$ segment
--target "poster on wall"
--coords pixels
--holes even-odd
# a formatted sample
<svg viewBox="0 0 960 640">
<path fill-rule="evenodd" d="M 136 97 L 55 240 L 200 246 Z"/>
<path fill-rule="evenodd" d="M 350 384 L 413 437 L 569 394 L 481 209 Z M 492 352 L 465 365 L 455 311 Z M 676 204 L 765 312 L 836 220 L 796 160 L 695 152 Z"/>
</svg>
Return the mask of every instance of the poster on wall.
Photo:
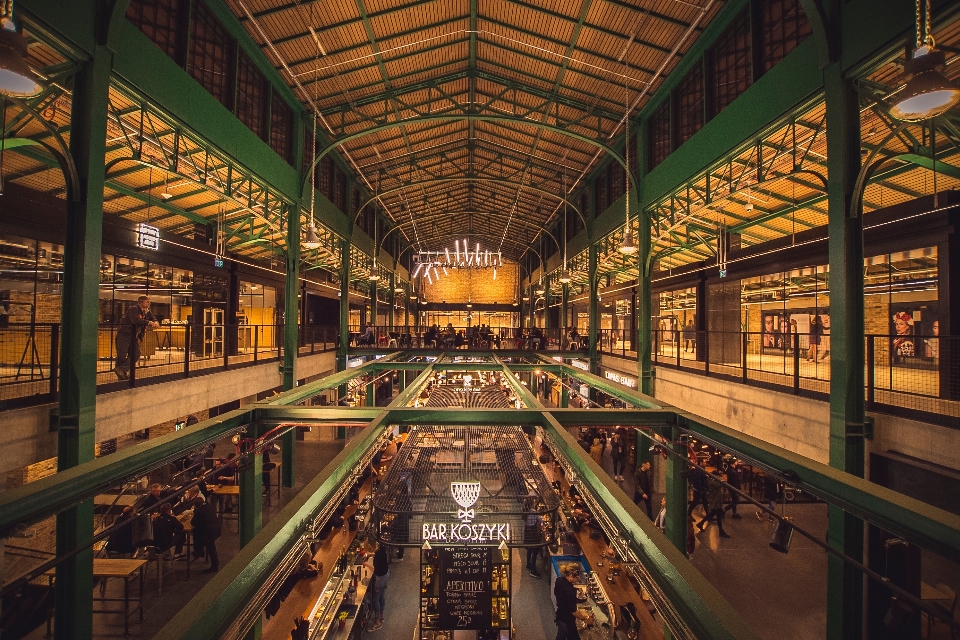
<svg viewBox="0 0 960 640">
<path fill-rule="evenodd" d="M 923 366 L 936 365 L 939 360 L 939 327 L 938 306 L 935 301 L 890 304 L 890 334 L 891 364 L 903 366 Z"/>
<path fill-rule="evenodd" d="M 762 326 L 762 347 L 764 353 L 792 353 L 794 346 L 794 334 L 798 335 L 797 342 L 800 350 L 804 351 L 809 349 L 813 332 L 814 317 L 819 316 L 822 327 L 822 332 L 816 332 L 819 337 L 813 339 L 818 341 L 820 354 L 829 351 L 830 318 L 828 309 L 809 308 L 772 311 L 764 311 L 761 318 Z"/>
</svg>

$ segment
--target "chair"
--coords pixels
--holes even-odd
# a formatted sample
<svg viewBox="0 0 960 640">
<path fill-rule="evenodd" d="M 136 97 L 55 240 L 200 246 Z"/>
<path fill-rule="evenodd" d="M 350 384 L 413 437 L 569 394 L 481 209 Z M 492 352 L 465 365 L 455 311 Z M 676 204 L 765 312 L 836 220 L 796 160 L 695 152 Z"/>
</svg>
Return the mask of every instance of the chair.
<svg viewBox="0 0 960 640">
<path fill-rule="evenodd" d="M 930 605 L 944 616 L 953 620 L 957 602 L 957 595 L 955 591 L 945 584 L 939 583 L 934 587 L 939 591 L 946 595 L 951 603 L 949 608 L 943 605 L 941 601 L 931 601 Z M 927 631 L 926 636 L 929 637 L 931 627 L 934 622 L 933 618 L 928 614 L 924 613 L 927 618 Z M 956 640 L 957 636 L 955 629 L 951 628 L 951 636 L 952 640 Z"/>
<path fill-rule="evenodd" d="M 173 582 L 177 583 L 172 552 L 169 548 L 167 551 L 161 552 L 159 548 L 153 545 L 145 547 L 148 561 L 152 562 L 156 562 L 158 586 L 158 595 L 162 595 L 162 581 L 164 576 L 169 575 L 173 576 Z"/>
</svg>

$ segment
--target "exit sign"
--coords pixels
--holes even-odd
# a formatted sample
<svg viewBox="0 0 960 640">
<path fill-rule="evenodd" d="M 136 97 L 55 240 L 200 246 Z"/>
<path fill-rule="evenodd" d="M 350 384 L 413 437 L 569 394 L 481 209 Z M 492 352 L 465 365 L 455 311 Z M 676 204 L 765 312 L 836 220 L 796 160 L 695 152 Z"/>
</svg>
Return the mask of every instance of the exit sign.
<svg viewBox="0 0 960 640">
<path fill-rule="evenodd" d="M 214 263 L 215 267 L 219 268 L 223 268 L 224 264 L 224 260 L 222 258 L 216 257 L 215 258 Z"/>
</svg>

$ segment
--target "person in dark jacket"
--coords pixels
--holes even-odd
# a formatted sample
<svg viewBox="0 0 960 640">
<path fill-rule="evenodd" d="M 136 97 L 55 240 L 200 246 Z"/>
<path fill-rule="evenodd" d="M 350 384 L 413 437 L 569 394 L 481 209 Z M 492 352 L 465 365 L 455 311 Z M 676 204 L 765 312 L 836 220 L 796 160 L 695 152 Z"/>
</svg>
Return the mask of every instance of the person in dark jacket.
<svg viewBox="0 0 960 640">
<path fill-rule="evenodd" d="M 613 463 L 613 472 L 616 480 L 623 480 L 624 462 L 625 461 L 626 449 L 625 443 L 620 433 L 615 433 L 612 438 L 611 443 L 611 455 Z"/>
<path fill-rule="evenodd" d="M 707 476 L 707 497 L 708 511 L 697 527 L 702 531 L 711 520 L 716 519 L 719 530 L 720 537 L 727 538 L 731 537 L 724 531 L 723 524 L 723 517 L 724 513 L 723 502 L 723 486 L 718 476 L 714 473 Z"/>
<path fill-rule="evenodd" d="M 709 513 L 709 508 L 707 500 L 707 473 L 703 468 L 697 465 L 682 474 L 689 479 L 689 481 L 693 489 L 693 498 L 689 504 L 687 513 L 688 518 L 692 516 L 693 512 L 697 505 L 702 505 L 705 513 Z"/>
<path fill-rule="evenodd" d="M 129 308 L 120 323 L 116 336 L 116 365 L 114 371 L 121 380 L 128 379 L 131 366 L 135 366 L 140 356 L 139 342 L 143 337 L 147 327 L 156 328 L 160 326 L 156 319 L 150 311 L 150 299 L 146 296 L 140 296 L 136 306 Z"/>
<path fill-rule="evenodd" d="M 114 554 L 128 555 L 134 552 L 132 524 L 133 516 L 132 517 L 133 508 L 130 506 L 126 506 L 113 525 L 119 527 L 109 535 L 106 549 L 109 553 Z"/>
<path fill-rule="evenodd" d="M 202 497 L 198 496 L 194 502 L 194 513 L 191 523 L 193 530 L 195 546 L 194 553 L 195 557 L 199 558 L 203 557 L 205 551 L 210 561 L 210 567 L 204 571 L 210 573 L 219 571 L 219 560 L 216 545 L 216 541 L 221 535 L 220 523 L 212 506 L 208 504 Z"/>
<path fill-rule="evenodd" d="M 184 526 L 172 513 L 173 509 L 169 503 L 162 503 L 159 509 L 159 513 L 153 521 L 154 543 L 161 554 L 174 547 L 175 558 L 182 556 L 185 535 Z"/>
<path fill-rule="evenodd" d="M 734 489 L 741 490 L 740 466 L 738 460 L 733 460 L 730 464 L 727 471 L 726 478 L 727 484 Z M 731 498 L 731 503 L 725 507 L 725 511 L 731 511 L 733 519 L 739 519 L 742 517 L 737 513 L 737 509 L 740 499 L 739 494 L 734 490 L 729 491 Z"/>
<path fill-rule="evenodd" d="M 642 499 L 648 517 L 653 521 L 652 506 L 652 499 L 651 495 L 652 491 L 650 472 L 650 461 L 644 461 L 635 473 L 635 481 L 634 502 L 639 505 Z"/>
<path fill-rule="evenodd" d="M 767 503 L 768 508 L 772 511 L 776 511 L 776 504 L 780 496 L 782 489 L 781 485 L 773 478 L 768 474 L 764 476 L 763 487 L 764 499 Z M 756 511 L 757 518 L 762 521 L 764 511 Z M 775 519 L 773 515 L 768 512 L 767 518 L 770 522 Z"/>
<path fill-rule="evenodd" d="M 557 607 L 555 619 L 557 626 L 557 633 L 556 640 L 581 640 L 576 625 L 576 618 L 586 621 L 588 625 L 593 623 L 592 615 L 578 609 L 577 602 L 577 593 L 574 584 L 578 581 L 580 574 L 580 566 L 576 563 L 569 563 L 561 567 L 561 576 L 555 581 L 554 592 Z"/>
</svg>

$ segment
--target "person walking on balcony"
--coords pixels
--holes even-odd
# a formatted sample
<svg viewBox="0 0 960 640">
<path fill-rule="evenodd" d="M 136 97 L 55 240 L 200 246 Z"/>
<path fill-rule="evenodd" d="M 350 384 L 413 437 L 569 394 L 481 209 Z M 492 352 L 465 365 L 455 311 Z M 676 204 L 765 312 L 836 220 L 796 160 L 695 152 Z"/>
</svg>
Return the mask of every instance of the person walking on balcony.
<svg viewBox="0 0 960 640">
<path fill-rule="evenodd" d="M 649 461 L 643 461 L 635 473 L 635 487 L 633 499 L 634 503 L 639 505 L 643 500 L 645 510 L 649 518 L 653 520 L 652 507 L 652 484 L 650 470 L 651 466 Z"/>
<path fill-rule="evenodd" d="M 696 346 L 696 332 L 693 320 L 691 318 L 683 329 L 684 352 L 692 351 L 695 352 Z"/>
<path fill-rule="evenodd" d="M 615 480 L 623 480 L 624 463 L 625 455 L 625 445 L 623 439 L 619 433 L 615 433 L 612 438 L 611 443 L 611 455 L 613 463 L 613 472 Z"/>
<path fill-rule="evenodd" d="M 120 323 L 115 339 L 116 351 L 116 364 L 114 371 L 121 380 L 129 379 L 130 368 L 136 364 L 140 356 L 140 342 L 143 338 L 147 328 L 159 328 L 159 323 L 150 311 L 150 299 L 146 296 L 140 296 L 136 305 L 129 308 Z"/>
</svg>

